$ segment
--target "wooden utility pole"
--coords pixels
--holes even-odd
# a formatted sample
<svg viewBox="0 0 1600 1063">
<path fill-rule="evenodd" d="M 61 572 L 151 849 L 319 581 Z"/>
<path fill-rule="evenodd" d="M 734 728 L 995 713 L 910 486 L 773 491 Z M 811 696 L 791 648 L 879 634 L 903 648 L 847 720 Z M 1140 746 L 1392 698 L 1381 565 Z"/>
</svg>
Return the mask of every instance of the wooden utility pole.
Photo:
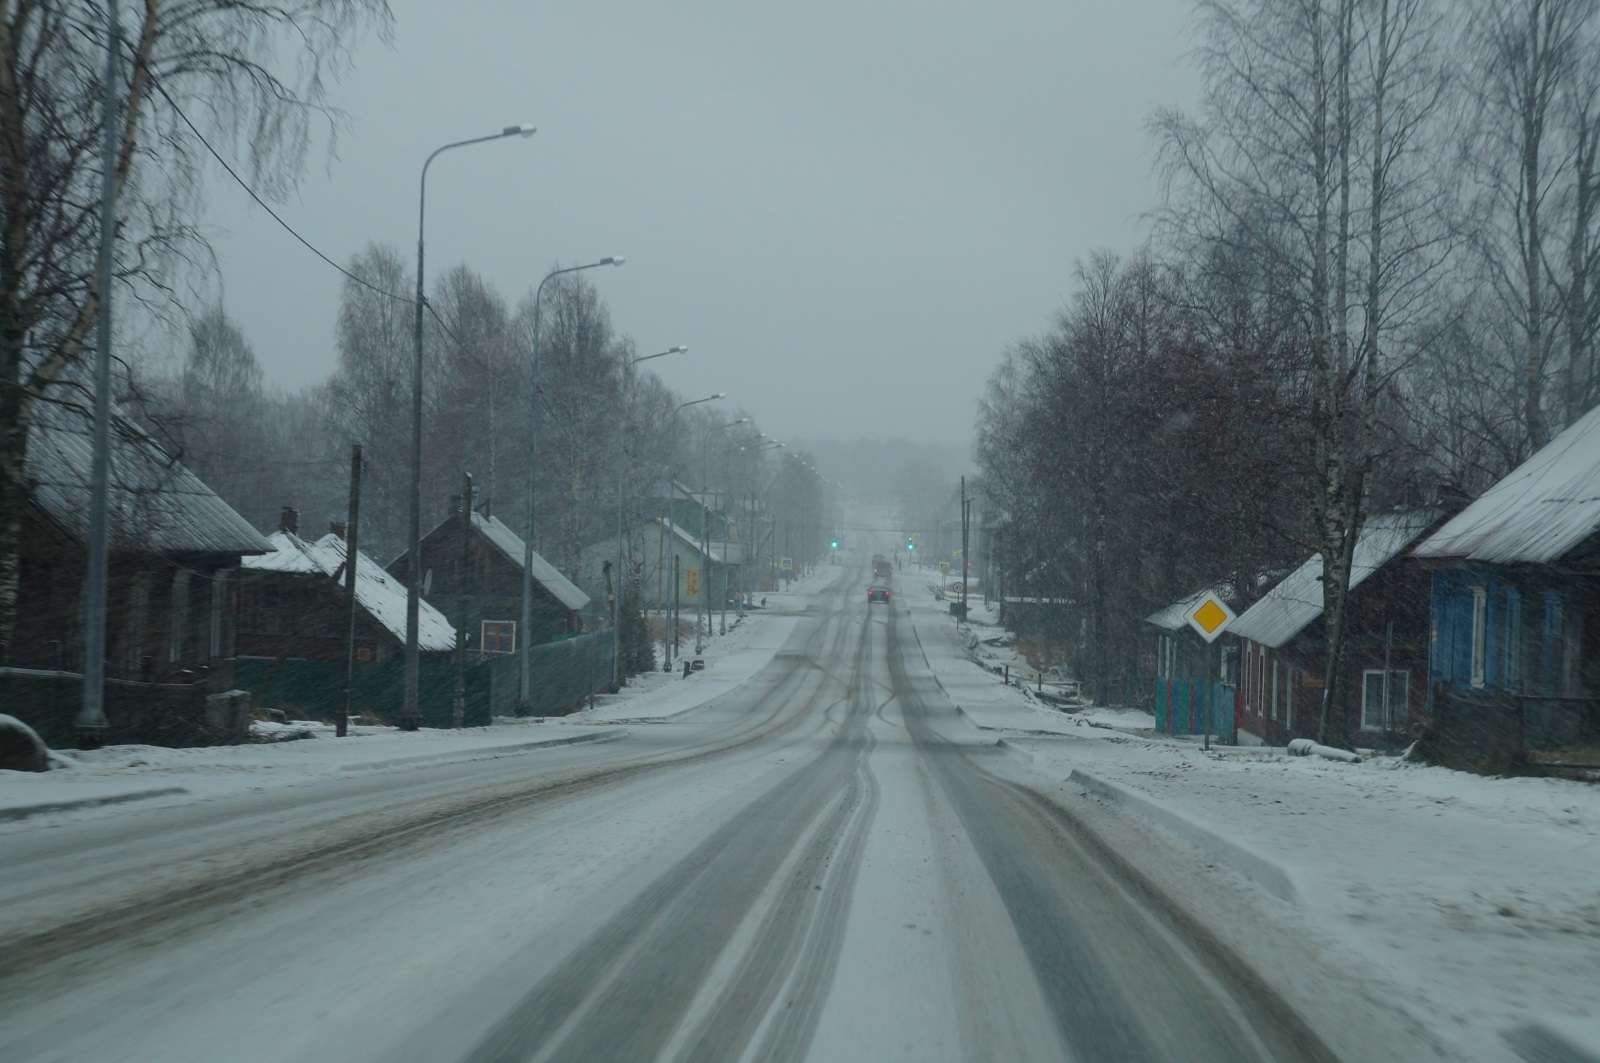
<svg viewBox="0 0 1600 1063">
<path fill-rule="evenodd" d="M 680 571 L 680 557 L 675 547 L 673 554 L 672 575 L 672 585 L 673 593 L 671 606 L 669 610 L 670 629 L 669 646 L 667 654 L 667 671 L 671 671 L 672 653 L 678 649 L 678 640 L 681 605 L 680 590 L 681 586 Z"/>
<path fill-rule="evenodd" d="M 452 704 L 452 727 L 460 730 L 464 725 L 466 652 L 471 551 L 471 535 L 473 508 L 473 478 L 469 473 L 464 475 L 463 489 L 459 503 L 460 533 L 457 573 L 457 613 L 454 680 Z"/>
<path fill-rule="evenodd" d="M 351 449 L 351 469 L 345 545 L 345 575 L 347 614 L 345 658 L 336 710 L 336 737 L 347 737 L 355 653 L 357 604 L 356 587 L 362 459 L 362 445 L 356 442 Z"/>
<path fill-rule="evenodd" d="M 962 567 L 961 578 L 961 619 L 964 623 L 967 618 L 968 595 L 967 586 L 970 576 L 970 567 L 968 563 L 969 536 L 968 531 L 970 504 L 965 492 L 965 477 L 961 476 L 961 563 Z"/>
</svg>

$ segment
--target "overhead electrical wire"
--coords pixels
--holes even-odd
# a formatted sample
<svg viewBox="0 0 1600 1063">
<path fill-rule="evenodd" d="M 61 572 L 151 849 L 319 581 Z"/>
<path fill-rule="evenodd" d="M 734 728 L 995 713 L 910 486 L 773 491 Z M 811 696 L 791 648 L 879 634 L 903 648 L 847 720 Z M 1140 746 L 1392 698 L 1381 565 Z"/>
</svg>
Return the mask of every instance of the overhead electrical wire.
<svg viewBox="0 0 1600 1063">
<path fill-rule="evenodd" d="M 146 65 L 151 84 L 178 116 L 184 124 L 231 178 L 280 226 L 317 257 L 350 280 L 382 296 L 412 305 L 416 304 L 416 298 L 392 292 L 373 284 L 335 261 L 305 238 L 267 203 L 236 171 L 199 130 Z M 468 347 L 447 325 L 424 296 L 422 304 L 441 329 L 464 352 Z"/>
</svg>

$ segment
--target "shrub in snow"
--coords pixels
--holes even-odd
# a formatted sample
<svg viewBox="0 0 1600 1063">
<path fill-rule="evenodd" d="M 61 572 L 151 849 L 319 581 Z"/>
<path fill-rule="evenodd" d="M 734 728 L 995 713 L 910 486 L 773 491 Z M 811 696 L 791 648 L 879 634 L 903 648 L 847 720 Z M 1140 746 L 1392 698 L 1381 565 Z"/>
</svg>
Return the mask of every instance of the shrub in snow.
<svg viewBox="0 0 1600 1063">
<path fill-rule="evenodd" d="M 20 720 L 0 713 L 0 770 L 43 772 L 50 770 L 49 749 L 33 729 Z"/>
</svg>

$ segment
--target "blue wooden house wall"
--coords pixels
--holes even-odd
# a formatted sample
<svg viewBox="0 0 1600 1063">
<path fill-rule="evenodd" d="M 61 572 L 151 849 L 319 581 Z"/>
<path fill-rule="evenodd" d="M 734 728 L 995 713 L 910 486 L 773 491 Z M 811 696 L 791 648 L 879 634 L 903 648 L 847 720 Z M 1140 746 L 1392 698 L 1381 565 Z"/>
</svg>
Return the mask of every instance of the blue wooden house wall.
<svg viewBox="0 0 1600 1063">
<path fill-rule="evenodd" d="M 1538 569 L 1516 569 L 1470 562 L 1463 566 L 1434 570 L 1432 586 L 1430 676 L 1433 683 L 1466 693 L 1495 691 L 1553 696 L 1563 693 L 1565 663 L 1564 643 L 1573 589 L 1555 573 Z M 1485 598 L 1483 684 L 1473 683 L 1474 617 L 1480 588 Z M 1537 653 L 1528 640 L 1537 639 Z"/>
</svg>

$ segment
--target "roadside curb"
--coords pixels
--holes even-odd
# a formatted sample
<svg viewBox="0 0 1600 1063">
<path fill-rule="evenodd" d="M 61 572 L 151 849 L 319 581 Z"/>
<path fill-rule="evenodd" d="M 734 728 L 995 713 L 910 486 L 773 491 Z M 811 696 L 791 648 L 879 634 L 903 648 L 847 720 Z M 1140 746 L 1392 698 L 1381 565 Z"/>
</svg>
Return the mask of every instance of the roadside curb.
<svg viewBox="0 0 1600 1063">
<path fill-rule="evenodd" d="M 174 786 L 72 799 L 49 801 L 31 805 L 0 807 L 0 822 L 16 821 L 47 813 L 70 811 L 126 803 L 166 796 L 189 794 L 187 788 Z"/>
<path fill-rule="evenodd" d="M 1224 836 L 1207 826 L 1162 804 L 1148 794 L 1074 768 L 1068 780 L 1121 805 L 1131 808 L 1179 835 L 1213 859 L 1249 879 L 1269 894 L 1298 908 L 1303 907 L 1298 889 L 1288 871 L 1240 843 Z"/>
<path fill-rule="evenodd" d="M 619 740 L 629 732 L 625 727 L 612 727 L 604 730 L 587 734 L 549 738 L 528 742 L 412 755 L 377 761 L 348 763 L 338 766 L 338 771 L 361 771 L 434 762 L 494 759 L 504 756 L 521 754 L 543 748 Z"/>
<path fill-rule="evenodd" d="M 1600 1050 L 1578 1043 L 1575 1032 L 1558 1029 L 1547 1023 L 1535 1022 L 1508 1031 L 1502 1036 L 1518 1056 L 1530 1063 L 1600 1063 Z"/>
</svg>

